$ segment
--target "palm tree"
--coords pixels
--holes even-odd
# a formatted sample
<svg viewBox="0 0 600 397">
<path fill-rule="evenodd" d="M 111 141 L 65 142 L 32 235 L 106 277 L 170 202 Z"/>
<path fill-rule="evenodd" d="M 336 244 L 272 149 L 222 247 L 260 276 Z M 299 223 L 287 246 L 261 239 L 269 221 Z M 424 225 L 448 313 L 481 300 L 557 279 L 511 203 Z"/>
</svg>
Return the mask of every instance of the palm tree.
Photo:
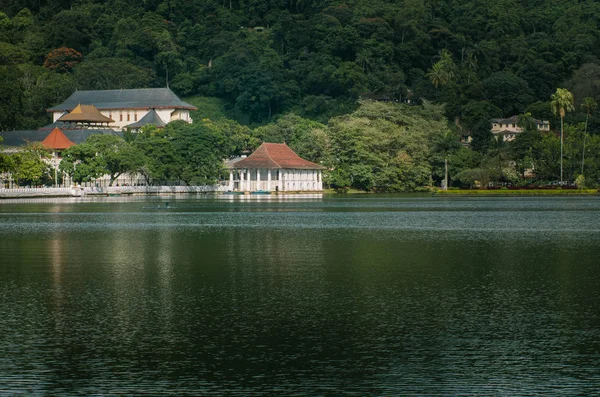
<svg viewBox="0 0 600 397">
<path fill-rule="evenodd" d="M 525 131 L 530 131 L 535 130 L 536 127 L 535 120 L 532 116 L 530 112 L 525 113 L 518 116 L 518 126 L 520 127 Z"/>
<path fill-rule="evenodd" d="M 584 173 L 585 148 L 586 143 L 587 131 L 589 117 L 591 113 L 597 109 L 598 105 L 594 99 L 590 97 L 587 97 L 583 99 L 581 106 L 582 109 L 586 110 L 586 118 L 584 134 L 583 147 L 582 151 L 581 174 L 582 176 Z"/>
<path fill-rule="evenodd" d="M 454 79 L 456 75 L 455 71 L 456 67 L 451 54 L 448 50 L 444 49 L 440 55 L 440 60 L 434 64 L 426 75 L 434 85 L 436 89 L 440 86 L 444 86 Z"/>
<path fill-rule="evenodd" d="M 444 69 L 444 65 L 440 62 L 436 62 L 432 67 L 426 75 L 437 89 L 440 86 L 445 86 L 448 82 L 448 78 L 447 74 Z"/>
<path fill-rule="evenodd" d="M 560 166 L 560 182 L 563 183 L 563 131 L 564 119 L 566 112 L 574 110 L 574 99 L 573 94 L 564 88 L 557 88 L 556 92 L 551 97 L 552 100 L 550 105 L 552 110 L 555 115 L 560 115 L 561 121 L 561 143 Z"/>
</svg>

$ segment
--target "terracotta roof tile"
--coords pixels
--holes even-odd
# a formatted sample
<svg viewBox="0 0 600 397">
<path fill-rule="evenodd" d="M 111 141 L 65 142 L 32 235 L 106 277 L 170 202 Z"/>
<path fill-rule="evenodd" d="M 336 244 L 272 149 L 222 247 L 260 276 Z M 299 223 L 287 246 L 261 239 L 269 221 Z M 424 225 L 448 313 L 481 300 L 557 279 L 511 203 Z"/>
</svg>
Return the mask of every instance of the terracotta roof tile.
<svg viewBox="0 0 600 397">
<path fill-rule="evenodd" d="M 263 143 L 256 151 L 249 156 L 237 162 L 232 166 L 235 168 L 260 168 L 283 169 L 324 169 L 324 167 L 301 158 L 285 144 L 271 143 Z"/>
<path fill-rule="evenodd" d="M 61 129 L 55 127 L 42 142 L 43 145 L 50 148 L 60 150 L 66 149 L 70 147 L 76 145 L 70 139 L 65 136 Z"/>
</svg>

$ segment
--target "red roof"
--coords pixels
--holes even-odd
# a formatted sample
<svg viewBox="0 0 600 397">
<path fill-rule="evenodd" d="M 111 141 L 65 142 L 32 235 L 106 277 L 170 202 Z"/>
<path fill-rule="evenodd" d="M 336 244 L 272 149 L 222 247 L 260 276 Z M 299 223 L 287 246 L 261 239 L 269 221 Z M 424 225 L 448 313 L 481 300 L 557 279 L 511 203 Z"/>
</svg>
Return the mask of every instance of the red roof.
<svg viewBox="0 0 600 397">
<path fill-rule="evenodd" d="M 62 130 L 57 127 L 56 126 L 42 142 L 43 145 L 50 148 L 59 150 L 63 150 L 75 145 L 72 141 L 67 138 L 62 131 Z"/>
<path fill-rule="evenodd" d="M 324 169 L 324 167 L 301 158 L 285 144 L 271 143 L 263 143 L 259 148 L 248 157 L 237 162 L 232 166 L 235 168 L 261 168 L 298 169 Z"/>
</svg>

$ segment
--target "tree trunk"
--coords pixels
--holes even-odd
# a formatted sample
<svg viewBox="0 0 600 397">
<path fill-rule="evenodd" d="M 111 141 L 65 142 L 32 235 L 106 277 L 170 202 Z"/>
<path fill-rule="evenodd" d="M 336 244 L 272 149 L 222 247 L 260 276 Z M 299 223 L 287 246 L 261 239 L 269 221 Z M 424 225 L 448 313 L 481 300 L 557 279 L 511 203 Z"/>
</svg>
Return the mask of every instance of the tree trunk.
<svg viewBox="0 0 600 397">
<path fill-rule="evenodd" d="M 560 162 L 560 180 L 562 186 L 563 178 L 563 119 L 565 118 L 561 117 L 561 143 Z"/>
<path fill-rule="evenodd" d="M 446 156 L 445 161 L 445 173 L 444 186 L 444 190 L 448 190 L 448 161 Z"/>
<path fill-rule="evenodd" d="M 589 110 L 588 113 L 586 115 L 586 119 L 584 132 L 584 136 L 582 154 L 581 171 L 581 175 L 584 175 L 584 168 L 585 152 L 586 138 L 587 134 L 587 130 L 589 115 Z"/>
</svg>

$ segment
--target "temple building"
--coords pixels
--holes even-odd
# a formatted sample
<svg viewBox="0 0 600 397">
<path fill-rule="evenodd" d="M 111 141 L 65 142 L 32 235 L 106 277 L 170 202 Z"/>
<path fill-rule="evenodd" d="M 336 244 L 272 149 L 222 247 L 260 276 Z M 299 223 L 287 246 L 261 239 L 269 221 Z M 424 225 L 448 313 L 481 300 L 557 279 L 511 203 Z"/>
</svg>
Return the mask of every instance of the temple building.
<svg viewBox="0 0 600 397">
<path fill-rule="evenodd" d="M 159 120 L 164 124 L 177 120 L 181 120 L 191 123 L 192 119 L 189 112 L 197 108 L 183 101 L 168 88 L 146 88 L 144 89 L 106 90 L 90 91 L 76 91 L 61 104 L 47 110 L 53 114 L 53 122 L 57 121 L 67 112 L 72 112 L 79 105 L 93 105 L 104 116 L 115 121 L 111 128 L 122 129 L 141 120 L 150 113 L 156 113 L 150 117 Z"/>
<path fill-rule="evenodd" d="M 158 128 L 163 128 L 167 125 L 159 116 L 155 109 L 151 109 L 142 119 L 134 123 L 127 125 L 125 128 L 130 130 L 134 132 L 138 132 L 141 128 L 148 125 L 152 125 Z"/>
<path fill-rule="evenodd" d="M 229 170 L 228 190 L 243 192 L 297 192 L 322 191 L 322 171 L 324 167 L 301 158 L 285 144 L 271 143 L 263 143 L 259 148 L 246 158 L 237 159 L 227 162 L 226 166 Z"/>
<path fill-rule="evenodd" d="M 53 170 L 55 184 L 58 184 L 59 165 L 62 159 L 62 151 L 67 149 L 70 147 L 76 145 L 56 126 L 51 132 L 41 143 L 46 147 L 52 151 L 51 158 L 47 161 Z M 71 180 L 64 180 L 69 178 L 63 175 L 63 183 L 65 185 L 71 184 Z"/>
</svg>

